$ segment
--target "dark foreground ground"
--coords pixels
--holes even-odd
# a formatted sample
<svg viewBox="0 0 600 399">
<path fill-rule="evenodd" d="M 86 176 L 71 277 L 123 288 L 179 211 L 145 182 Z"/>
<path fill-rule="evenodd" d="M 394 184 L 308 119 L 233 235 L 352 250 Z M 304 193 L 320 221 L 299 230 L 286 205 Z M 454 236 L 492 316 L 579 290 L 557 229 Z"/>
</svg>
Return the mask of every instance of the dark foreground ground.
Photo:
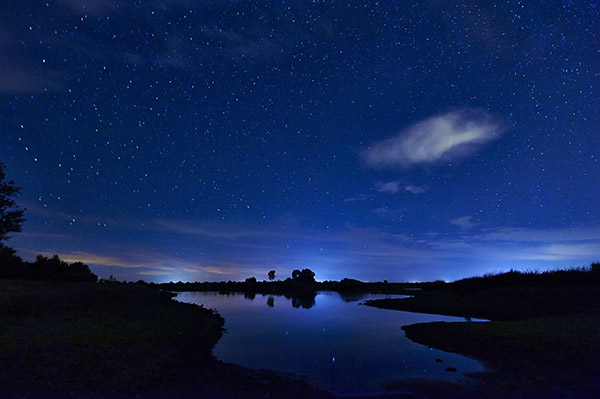
<svg viewBox="0 0 600 399">
<path fill-rule="evenodd" d="M 140 286 L 117 284 L 40 282 L 0 280 L 0 397 L 9 398 L 330 398 L 331 394 L 313 388 L 303 381 L 270 371 L 253 371 L 219 361 L 210 354 L 222 333 L 223 319 L 211 310 L 172 301 L 171 294 Z"/>
<path fill-rule="evenodd" d="M 211 310 L 173 301 L 169 293 L 133 284 L 0 281 L 0 398 L 334 398 L 332 394 L 312 387 L 304 381 L 289 375 L 268 371 L 253 371 L 219 361 L 212 356 L 212 349 L 222 334 L 223 319 Z M 469 376 L 463 385 L 447 384 L 423 380 L 400 381 L 388 387 L 392 391 L 412 392 L 412 394 L 391 394 L 385 398 L 600 398 L 600 288 L 596 286 L 577 287 L 501 287 L 472 290 L 442 288 L 419 291 L 414 298 L 371 301 L 369 305 L 392 309 L 491 319 L 490 323 L 426 323 L 402 327 L 410 339 L 426 345 L 476 358 L 489 367 L 489 372 Z"/>
<path fill-rule="evenodd" d="M 492 322 L 448 323 L 422 323 L 403 327 L 408 337 L 413 341 L 446 351 L 465 355 L 479 360 L 489 368 L 489 372 L 469 376 L 463 385 L 442 384 L 429 381 L 400 381 L 392 387 L 419 393 L 425 397 L 440 398 L 600 398 L 600 286 L 516 287 L 512 286 L 469 290 L 450 287 L 418 292 L 414 298 L 400 299 L 388 299 L 369 301 L 367 305 L 396 310 L 488 319 Z"/>
</svg>

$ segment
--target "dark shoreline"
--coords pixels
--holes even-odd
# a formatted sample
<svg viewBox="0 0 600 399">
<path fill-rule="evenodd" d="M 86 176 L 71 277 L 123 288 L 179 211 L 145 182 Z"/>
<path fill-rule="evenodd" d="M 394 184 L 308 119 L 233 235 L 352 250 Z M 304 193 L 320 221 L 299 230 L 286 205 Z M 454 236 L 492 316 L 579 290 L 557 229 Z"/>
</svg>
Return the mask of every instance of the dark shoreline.
<svg viewBox="0 0 600 399">
<path fill-rule="evenodd" d="M 172 292 L 225 292 L 283 295 L 293 296 L 321 291 L 328 291 L 344 293 L 362 293 L 409 294 L 424 287 L 429 287 L 433 283 L 399 283 L 377 282 L 364 282 L 352 279 L 344 279 L 340 281 L 304 282 L 291 279 L 277 281 L 264 281 L 242 282 L 232 281 L 210 282 L 174 282 L 157 284 L 151 283 L 144 283 L 145 285 Z"/>
<path fill-rule="evenodd" d="M 0 381 L 3 398 L 214 398 L 334 398 L 333 394 L 313 387 L 305 381 L 289 374 L 266 370 L 252 370 L 220 361 L 212 355 L 212 349 L 222 334 L 223 319 L 214 311 L 195 305 L 172 301 L 173 294 L 132 284 L 104 283 L 74 283 L 0 280 L 0 321 L 3 327 L 0 331 Z"/>
<path fill-rule="evenodd" d="M 404 388 L 431 398 L 453 397 L 470 398 L 595 398 L 600 396 L 600 360 L 597 355 L 600 351 L 600 310 L 597 303 L 600 298 L 600 286 L 559 286 L 551 287 L 529 286 L 497 287 L 469 290 L 456 289 L 449 287 L 421 292 L 410 298 L 366 301 L 366 305 L 380 308 L 423 313 L 441 314 L 460 317 L 489 319 L 489 322 L 446 323 L 440 322 L 415 324 L 402 327 L 409 339 L 424 345 L 473 358 L 483 363 L 490 371 L 470 376 L 464 385 L 455 385 L 425 381 L 401 381 L 389 387 Z"/>
<path fill-rule="evenodd" d="M 212 349 L 222 334 L 223 319 L 213 310 L 172 300 L 175 294 L 139 284 L 0 280 L 0 321 L 4 327 L 0 332 L 0 385 L 8 398 L 214 398 L 335 398 L 336 394 L 313 387 L 307 382 L 290 374 L 267 370 L 254 371 L 220 361 L 212 355 Z M 411 298 L 367 301 L 366 305 L 406 311 L 488 319 L 492 322 L 428 323 L 404 326 L 407 337 L 415 342 L 477 359 L 488 367 L 490 371 L 469 376 L 463 385 L 418 380 L 400 381 L 387 387 L 390 391 L 415 392 L 411 394 L 390 393 L 379 397 L 468 398 L 593 398 L 600 394 L 600 361 L 596 355 L 600 350 L 600 286 L 500 287 L 466 290 L 451 286 L 429 286 L 423 290 L 410 290 Z M 360 295 L 362 291 L 336 291 L 341 295 Z M 298 293 L 278 293 L 291 296 Z"/>
</svg>

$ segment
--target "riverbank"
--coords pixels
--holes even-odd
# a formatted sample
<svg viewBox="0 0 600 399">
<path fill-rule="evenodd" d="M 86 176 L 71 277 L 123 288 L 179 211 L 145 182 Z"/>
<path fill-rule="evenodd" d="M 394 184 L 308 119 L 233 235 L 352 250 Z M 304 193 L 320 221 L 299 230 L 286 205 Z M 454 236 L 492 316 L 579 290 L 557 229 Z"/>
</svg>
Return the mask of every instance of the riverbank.
<svg viewBox="0 0 600 399">
<path fill-rule="evenodd" d="M 411 298 L 368 301 L 366 305 L 389 309 L 487 319 L 491 322 L 449 323 L 427 323 L 404 326 L 407 337 L 416 342 L 443 350 L 475 358 L 489 368 L 488 372 L 470 376 L 464 385 L 454 386 L 423 381 L 400 381 L 392 387 L 408 389 L 432 398 L 442 397 L 535 398 L 594 398 L 600 396 L 600 360 L 597 355 L 600 351 L 600 288 L 596 286 L 514 286 L 467 290 L 450 286 L 417 293 Z"/>
<path fill-rule="evenodd" d="M 375 293 L 398 294 L 409 294 L 415 290 L 430 286 L 433 283 L 402 283 L 376 282 L 364 282 L 357 280 L 345 278 L 339 281 L 304 281 L 290 278 L 276 281 L 258 281 L 254 278 L 250 278 L 245 281 L 196 282 L 174 282 L 157 284 L 146 283 L 150 286 L 164 290 L 175 292 L 233 292 L 251 294 L 264 294 L 293 296 L 310 294 L 320 291 L 331 291 L 343 293 Z"/>
<path fill-rule="evenodd" d="M 76 283 L 0 280 L 0 384 L 4 396 L 14 398 L 195 398 L 199 397 L 224 398 L 276 398 L 333 397 L 329 393 L 317 390 L 301 380 L 271 371 L 253 371 L 219 361 L 211 355 L 212 349 L 222 334 L 223 319 L 211 310 L 188 304 L 173 301 L 170 293 L 132 284 L 99 283 Z"/>
</svg>

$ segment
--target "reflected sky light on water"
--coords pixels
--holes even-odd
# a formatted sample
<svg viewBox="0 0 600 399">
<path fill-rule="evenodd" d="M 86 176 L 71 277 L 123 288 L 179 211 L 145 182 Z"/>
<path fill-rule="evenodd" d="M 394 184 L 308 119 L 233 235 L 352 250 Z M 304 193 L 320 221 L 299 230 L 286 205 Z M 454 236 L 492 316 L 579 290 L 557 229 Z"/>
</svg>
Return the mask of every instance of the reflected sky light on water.
<svg viewBox="0 0 600 399">
<path fill-rule="evenodd" d="M 464 377 L 464 373 L 483 371 L 483 366 L 475 360 L 429 348 L 408 340 L 401 329 L 403 325 L 432 321 L 465 321 L 461 318 L 411 313 L 379 309 L 358 305 L 359 301 L 386 297 L 379 294 L 345 296 L 332 292 L 320 292 L 314 299 L 314 303 L 278 296 L 260 295 L 252 296 L 240 294 L 225 295 L 212 292 L 180 293 L 176 299 L 215 309 L 224 317 L 226 332 L 214 349 L 215 356 L 222 360 L 255 369 L 267 368 L 305 375 L 312 384 L 343 394 L 370 393 L 384 390 L 384 384 L 403 378 L 429 378 L 456 382 Z M 445 372 L 446 367 L 456 367 L 457 373 Z M 441 364 L 435 359 L 443 359 Z"/>
</svg>

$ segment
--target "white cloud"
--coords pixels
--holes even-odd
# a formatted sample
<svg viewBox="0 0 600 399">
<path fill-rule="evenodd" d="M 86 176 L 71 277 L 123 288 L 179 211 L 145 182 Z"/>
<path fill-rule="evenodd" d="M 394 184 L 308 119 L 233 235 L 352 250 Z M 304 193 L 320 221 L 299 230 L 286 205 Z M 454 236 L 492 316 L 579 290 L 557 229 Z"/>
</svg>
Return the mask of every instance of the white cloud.
<svg viewBox="0 0 600 399">
<path fill-rule="evenodd" d="M 396 166 L 407 168 L 422 164 L 431 164 L 461 159 L 474 153 L 484 145 L 500 136 L 504 130 L 502 122 L 497 118 L 482 110 L 474 109 L 467 109 L 435 115 L 412 125 L 393 137 L 376 142 L 362 154 L 367 165 L 374 168 L 380 168 Z"/>
<path fill-rule="evenodd" d="M 468 230 L 472 229 L 475 225 L 475 224 L 471 219 L 473 218 L 470 216 L 464 216 L 462 217 L 456 218 L 449 221 L 452 224 L 459 227 L 463 230 Z"/>
<path fill-rule="evenodd" d="M 416 195 L 419 194 L 424 194 L 430 188 L 427 186 L 423 186 L 407 185 L 404 189 L 406 191 Z"/>
<path fill-rule="evenodd" d="M 389 182 L 376 182 L 375 184 L 375 188 L 378 192 L 385 193 L 395 194 L 396 193 L 400 190 L 400 181 L 393 181 Z"/>
</svg>

